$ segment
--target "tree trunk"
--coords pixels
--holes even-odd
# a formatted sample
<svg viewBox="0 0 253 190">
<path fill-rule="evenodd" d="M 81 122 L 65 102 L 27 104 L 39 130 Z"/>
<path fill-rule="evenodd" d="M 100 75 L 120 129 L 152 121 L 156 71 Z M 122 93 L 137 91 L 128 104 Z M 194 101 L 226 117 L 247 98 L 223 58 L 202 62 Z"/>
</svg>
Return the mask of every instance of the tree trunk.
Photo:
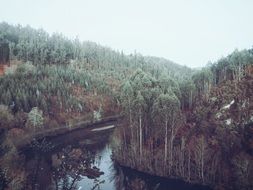
<svg viewBox="0 0 253 190">
<path fill-rule="evenodd" d="M 184 177 L 185 177 L 185 170 L 184 166 L 185 156 L 184 152 L 185 150 L 185 141 L 183 137 L 181 143 L 181 148 L 180 152 L 181 156 L 180 161 L 180 172 L 181 174 L 180 175 Z"/>
<path fill-rule="evenodd" d="M 192 89 L 190 92 L 190 96 L 189 107 L 191 110 L 192 106 Z"/>
<path fill-rule="evenodd" d="M 167 151 L 168 144 L 168 122 L 166 119 L 165 124 L 165 142 L 164 153 L 165 151 L 164 158 L 164 169 L 165 171 L 167 160 L 168 149 Z"/>
<path fill-rule="evenodd" d="M 125 128 L 123 128 L 123 135 L 124 141 L 123 139 L 124 145 L 124 147 L 127 147 L 126 138 Z"/>
<path fill-rule="evenodd" d="M 133 128 L 132 123 L 132 112 L 131 108 L 130 99 L 128 99 L 128 102 L 129 106 L 128 104 L 129 108 L 129 115 L 130 129 L 131 137 L 132 141 L 134 139 L 133 132 L 132 126 Z"/>
<path fill-rule="evenodd" d="M 142 157 L 142 122 L 141 113 L 139 116 L 139 133 L 140 137 L 139 137 L 140 151 L 140 160 Z"/>
<path fill-rule="evenodd" d="M 190 165 L 191 159 L 190 150 L 188 150 L 188 180 L 190 183 L 191 175 L 191 169 Z"/>
<path fill-rule="evenodd" d="M 204 139 L 202 140 L 201 151 L 201 173 L 202 183 L 204 183 Z"/>
<path fill-rule="evenodd" d="M 169 174 L 171 174 L 172 167 L 173 163 L 172 164 L 173 160 L 173 148 L 174 134 L 174 117 L 173 115 L 171 129 L 170 144 L 170 148 L 169 152 L 170 150 L 169 165 Z"/>
</svg>

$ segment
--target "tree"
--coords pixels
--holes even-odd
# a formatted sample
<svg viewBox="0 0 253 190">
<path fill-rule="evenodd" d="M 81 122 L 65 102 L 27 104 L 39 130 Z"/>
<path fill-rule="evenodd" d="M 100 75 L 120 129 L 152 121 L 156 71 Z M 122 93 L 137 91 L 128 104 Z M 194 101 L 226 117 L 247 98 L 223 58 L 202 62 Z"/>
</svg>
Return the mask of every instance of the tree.
<svg viewBox="0 0 253 190">
<path fill-rule="evenodd" d="M 154 105 L 154 115 L 159 118 L 163 121 L 164 129 L 165 129 L 164 144 L 165 142 L 164 149 L 164 163 L 166 167 L 166 165 L 168 157 L 168 145 L 169 143 L 169 175 L 171 172 L 172 167 L 173 151 L 173 144 L 176 133 L 178 127 L 177 118 L 180 114 L 180 104 L 178 99 L 173 92 L 169 91 L 169 93 L 165 94 L 161 94 L 157 99 Z M 170 141 L 168 144 L 168 139 L 168 135 L 170 135 Z"/>
<path fill-rule="evenodd" d="M 205 68 L 200 71 L 196 73 L 192 76 L 192 80 L 193 80 L 197 90 L 198 96 L 207 95 L 209 91 L 213 80 L 213 76 L 211 70 L 209 68 Z"/>
<path fill-rule="evenodd" d="M 205 182 L 205 167 L 207 152 L 207 143 L 205 138 L 202 134 L 202 137 L 201 135 L 199 139 L 198 137 L 195 148 L 195 158 L 197 166 L 199 176 L 202 181 L 203 185 Z"/>
<path fill-rule="evenodd" d="M 180 83 L 181 99 L 181 105 L 183 109 L 185 108 L 192 109 L 193 104 L 194 102 L 193 103 L 194 98 L 195 86 L 192 80 L 190 79 L 186 80 L 185 80 Z"/>
<path fill-rule="evenodd" d="M 163 93 L 168 93 L 169 89 L 170 90 L 180 99 L 181 98 L 181 94 L 179 86 L 177 82 L 170 77 L 164 73 L 163 73 L 159 79 L 158 78 L 158 83 Z"/>
<path fill-rule="evenodd" d="M 43 122 L 44 120 L 42 111 L 37 108 L 38 107 L 33 107 L 31 111 L 28 114 L 28 126 L 30 126 L 34 128 L 35 129 L 37 127 L 41 127 L 43 126 Z"/>
<path fill-rule="evenodd" d="M 126 113 L 125 114 L 129 116 L 129 122 L 130 128 L 131 138 L 133 138 L 133 133 L 132 118 L 133 110 L 132 112 L 134 94 L 133 89 L 130 83 L 130 81 L 126 81 L 123 86 L 122 89 L 121 100 L 122 98 L 122 104 L 124 108 Z"/>
<path fill-rule="evenodd" d="M 121 97 L 123 106 L 127 109 L 127 113 L 129 116 L 129 121 L 131 126 L 132 120 L 132 102 L 134 94 L 133 89 L 129 81 L 126 81 L 123 86 L 122 88 L 122 92 Z"/>
<path fill-rule="evenodd" d="M 141 91 L 139 91 L 137 96 L 135 100 L 134 101 L 135 109 L 137 112 L 138 121 L 139 125 L 139 140 L 140 154 L 140 158 L 142 158 L 142 147 L 143 139 L 142 141 L 143 135 L 142 131 L 143 119 L 144 111 L 146 106 L 145 103 L 144 99 L 140 92 Z"/>
</svg>

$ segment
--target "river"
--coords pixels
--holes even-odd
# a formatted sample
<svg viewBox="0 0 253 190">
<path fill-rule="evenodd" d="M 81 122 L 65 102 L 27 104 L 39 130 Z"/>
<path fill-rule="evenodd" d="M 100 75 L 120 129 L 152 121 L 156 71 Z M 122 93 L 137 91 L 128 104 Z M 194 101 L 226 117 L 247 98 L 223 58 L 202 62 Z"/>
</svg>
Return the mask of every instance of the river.
<svg viewBox="0 0 253 190">
<path fill-rule="evenodd" d="M 36 148 L 30 149 L 26 151 L 26 162 L 25 166 L 29 181 L 26 183 L 27 189 L 50 190 L 205 190 L 209 188 L 197 185 L 191 185 L 178 180 L 170 180 L 163 178 L 152 176 L 124 167 L 120 166 L 112 160 L 112 153 L 111 138 L 112 130 L 108 130 L 110 131 L 97 133 L 91 136 L 83 138 L 79 135 L 73 134 L 69 134 L 61 137 L 62 141 L 53 141 L 47 144 L 45 141 L 43 146 L 50 146 L 54 148 L 43 150 Z"/>
</svg>

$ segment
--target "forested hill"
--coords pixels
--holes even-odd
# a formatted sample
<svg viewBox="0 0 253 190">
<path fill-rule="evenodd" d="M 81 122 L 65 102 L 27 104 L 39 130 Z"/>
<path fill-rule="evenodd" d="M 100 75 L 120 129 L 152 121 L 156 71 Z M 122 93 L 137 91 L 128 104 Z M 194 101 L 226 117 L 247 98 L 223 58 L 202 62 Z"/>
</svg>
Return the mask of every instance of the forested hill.
<svg viewBox="0 0 253 190">
<path fill-rule="evenodd" d="M 12 105 L 14 112 L 23 111 L 28 112 L 34 107 L 39 107 L 47 115 L 53 112 L 83 112 L 86 108 L 88 113 L 94 110 L 98 110 L 102 105 L 103 109 L 109 109 L 104 107 L 105 102 L 98 102 L 92 94 L 96 94 L 97 98 L 101 98 L 107 96 L 112 102 L 119 102 L 119 90 L 121 83 L 138 69 L 148 73 L 153 77 L 157 79 L 164 74 L 178 81 L 186 81 L 191 78 L 193 71 L 188 67 L 179 65 L 163 58 L 151 57 L 146 57 L 136 53 L 126 55 L 122 52 L 115 51 L 107 47 L 101 46 L 93 42 L 82 42 L 77 39 L 69 39 L 62 35 L 57 33 L 50 35 L 42 29 L 35 30 L 29 26 L 23 27 L 19 25 L 15 27 L 4 22 L 0 24 L 0 41 L 3 50 L 7 43 L 8 51 L 2 51 L 2 57 L 7 57 L 11 61 L 5 63 L 11 63 L 11 67 L 5 69 L 6 77 L 1 78 L 0 88 L 3 93 L 0 96 L 0 103 L 8 106 Z M 8 75 L 15 71 L 15 75 Z"/>
<path fill-rule="evenodd" d="M 188 76 L 190 69 L 186 67 L 181 66 L 163 58 L 151 57 L 145 57 L 137 53 L 126 55 L 123 52 L 115 51 L 110 48 L 99 45 L 93 42 L 82 42 L 76 38 L 77 39 L 69 39 L 61 34 L 57 33 L 50 35 L 42 29 L 35 30 L 29 26 L 23 27 L 19 25 L 17 26 L 10 25 L 4 22 L 0 24 L 0 39 L 1 43 L 6 42 L 9 44 L 10 52 L 10 59 L 18 59 L 26 62 L 29 61 L 35 64 L 58 64 L 65 65 L 74 60 L 77 61 L 81 61 L 91 65 L 91 67 L 98 69 L 116 69 L 121 67 L 138 68 L 148 71 L 166 69 L 170 70 L 171 75 L 175 75 L 175 72 L 180 73 L 175 76 Z"/>
<path fill-rule="evenodd" d="M 253 132 L 253 91 L 253 49 L 236 51 L 198 70 L 179 65 L 163 58 L 142 55 L 137 53 L 128 55 L 97 44 L 93 42 L 82 42 L 77 39 L 70 39 L 60 34 L 54 34 L 50 35 L 42 29 L 37 30 L 27 26 L 15 26 L 0 22 L 0 139 L 2 143 L 0 149 L 0 178 L 7 183 L 8 179 L 23 179 L 18 182 L 20 186 L 25 184 L 24 168 L 9 163 L 17 162 L 18 153 L 12 140 L 21 137 L 25 134 L 29 135 L 35 131 L 62 126 L 66 124 L 71 127 L 73 123 L 79 120 L 98 120 L 104 117 L 121 113 L 124 117 L 121 128 L 116 132 L 114 158 L 121 164 L 155 175 L 177 178 L 193 183 L 199 183 L 212 186 L 218 189 L 252 189 L 253 163 Z M 8 171 L 3 178 L 2 171 Z"/>
</svg>

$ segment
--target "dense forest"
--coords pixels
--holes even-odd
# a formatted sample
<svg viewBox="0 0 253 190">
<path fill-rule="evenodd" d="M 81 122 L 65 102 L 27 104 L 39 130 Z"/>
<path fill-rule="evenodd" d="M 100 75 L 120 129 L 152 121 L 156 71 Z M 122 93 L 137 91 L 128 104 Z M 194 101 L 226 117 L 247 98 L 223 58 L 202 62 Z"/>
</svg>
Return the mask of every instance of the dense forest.
<svg viewBox="0 0 253 190">
<path fill-rule="evenodd" d="M 253 49 L 237 51 L 212 63 L 208 63 L 203 69 L 192 69 L 162 58 L 141 55 L 135 52 L 129 55 L 111 49 L 92 42 L 82 42 L 78 39 L 70 39 L 58 33 L 50 35 L 42 29 L 34 29 L 29 26 L 24 27 L 19 25 L 15 26 L 2 22 L 0 26 L 0 64 L 5 66 L 0 81 L 0 137 L 1 141 L 0 156 L 0 172 L 1 182 L 0 187 L 7 187 L 11 189 L 25 189 L 26 175 L 22 166 L 18 164 L 18 160 L 24 159 L 17 150 L 15 146 L 15 141 L 23 136 L 39 131 L 71 124 L 80 119 L 92 120 L 114 115 L 119 113 L 123 116 L 122 125 L 119 130 L 115 131 L 113 159 L 122 165 L 155 175 L 179 179 L 192 183 L 208 185 L 216 189 L 253 189 L 253 183 L 253 72 Z"/>
</svg>

